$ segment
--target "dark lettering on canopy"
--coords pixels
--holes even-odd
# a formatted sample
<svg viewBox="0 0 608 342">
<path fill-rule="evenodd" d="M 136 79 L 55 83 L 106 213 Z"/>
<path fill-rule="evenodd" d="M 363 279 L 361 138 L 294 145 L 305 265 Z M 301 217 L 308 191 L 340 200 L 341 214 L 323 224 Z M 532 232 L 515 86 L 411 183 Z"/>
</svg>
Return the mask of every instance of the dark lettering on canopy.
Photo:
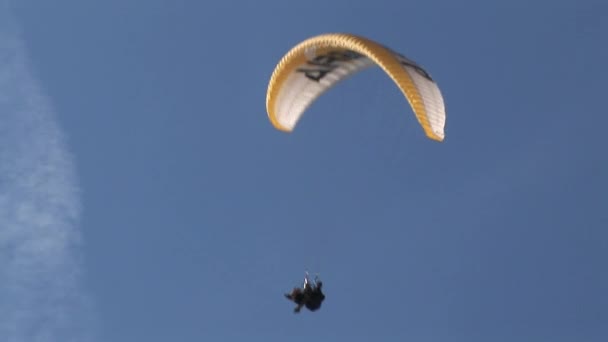
<svg viewBox="0 0 608 342">
<path fill-rule="evenodd" d="M 308 61 L 306 67 L 298 68 L 296 71 L 304 74 L 308 79 L 318 82 L 328 73 L 339 67 L 341 63 L 364 57 L 364 56 L 354 51 L 348 50 L 339 50 L 337 51 L 331 51 L 326 54 L 316 56 L 311 60 Z"/>
<path fill-rule="evenodd" d="M 397 53 L 395 53 L 397 56 L 399 61 L 403 66 L 407 66 L 413 68 L 418 74 L 427 79 L 430 81 L 434 82 L 429 73 L 420 66 L 413 61 L 402 55 Z"/>
</svg>

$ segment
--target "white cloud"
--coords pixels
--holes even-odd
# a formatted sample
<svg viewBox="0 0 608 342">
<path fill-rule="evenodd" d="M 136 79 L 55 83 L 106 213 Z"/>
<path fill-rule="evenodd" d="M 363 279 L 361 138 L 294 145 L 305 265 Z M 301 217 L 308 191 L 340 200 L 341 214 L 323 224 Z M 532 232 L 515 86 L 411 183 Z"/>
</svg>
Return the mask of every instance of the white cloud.
<svg viewBox="0 0 608 342">
<path fill-rule="evenodd" d="M 63 135 L 54 117 L 50 102 L 38 85 L 28 66 L 23 42 L 15 30 L 7 24 L 10 20 L 5 10 L 0 19 L 3 23 L 0 27 L 0 340 L 7 342 L 55 342 L 87 341 L 91 338 L 93 312 L 88 298 L 81 284 L 81 237 L 78 224 L 80 205 L 78 186 L 72 158 L 67 149 Z M 0 2 L 0 9 L 6 9 L 5 2 Z"/>
</svg>

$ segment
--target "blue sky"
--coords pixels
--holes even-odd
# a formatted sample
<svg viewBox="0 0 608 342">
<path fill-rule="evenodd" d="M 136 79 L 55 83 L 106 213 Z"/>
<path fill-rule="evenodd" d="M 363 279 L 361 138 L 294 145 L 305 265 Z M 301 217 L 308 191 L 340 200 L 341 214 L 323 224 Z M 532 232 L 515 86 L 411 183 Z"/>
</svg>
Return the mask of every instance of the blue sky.
<svg viewBox="0 0 608 342">
<path fill-rule="evenodd" d="M 12 341 L 147 341 L 340 341 L 605 341 L 608 336 L 608 197 L 608 160 L 603 134 L 608 123 L 604 99 L 608 53 L 608 4 L 598 1 L 473 2 L 423 1 L 240 2 L 155 0 L 131 1 L 4 1 L 0 41 L 2 102 L 0 164 L 0 263 L 2 332 Z M 295 43 L 325 32 L 348 32 L 372 38 L 419 62 L 433 75 L 444 95 L 447 111 L 446 140 L 441 144 L 425 138 L 402 94 L 379 69 L 367 70 L 331 90 L 310 108 L 292 135 L 273 130 L 265 111 L 266 86 L 276 63 Z M 282 294 L 300 283 L 305 269 L 321 274 L 328 298 L 319 312 L 296 315 Z"/>
</svg>

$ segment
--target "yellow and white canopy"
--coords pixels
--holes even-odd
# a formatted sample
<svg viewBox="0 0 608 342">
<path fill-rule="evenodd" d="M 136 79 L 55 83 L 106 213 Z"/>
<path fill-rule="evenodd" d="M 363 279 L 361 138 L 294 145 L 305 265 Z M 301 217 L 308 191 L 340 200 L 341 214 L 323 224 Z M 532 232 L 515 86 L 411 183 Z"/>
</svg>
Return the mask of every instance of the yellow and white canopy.
<svg viewBox="0 0 608 342">
<path fill-rule="evenodd" d="M 420 124 L 429 138 L 438 141 L 443 141 L 446 116 L 443 98 L 437 84 L 423 68 L 408 58 L 378 43 L 365 38 L 349 34 L 324 34 L 304 41 L 292 48 L 279 62 L 272 75 L 268 86 L 266 104 L 270 121 L 277 129 L 288 132 L 292 131 L 307 108 L 321 95 L 340 81 L 368 67 L 376 65 L 382 68 L 396 84 L 408 100 Z"/>
</svg>

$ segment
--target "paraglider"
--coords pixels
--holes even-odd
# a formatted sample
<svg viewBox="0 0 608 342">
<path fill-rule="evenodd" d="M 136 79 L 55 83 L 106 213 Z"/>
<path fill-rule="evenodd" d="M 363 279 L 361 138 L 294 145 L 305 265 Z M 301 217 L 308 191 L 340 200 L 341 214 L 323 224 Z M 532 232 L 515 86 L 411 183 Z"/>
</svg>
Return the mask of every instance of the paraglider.
<svg viewBox="0 0 608 342">
<path fill-rule="evenodd" d="M 292 48 L 280 59 L 269 80 L 266 97 L 266 108 L 269 120 L 275 129 L 286 132 L 292 132 L 307 109 L 322 95 L 341 81 L 369 67 L 378 66 L 389 76 L 404 95 L 421 127 L 428 138 L 440 142 L 445 139 L 446 112 L 443 97 L 435 81 L 425 69 L 411 59 L 379 43 L 366 38 L 350 34 L 332 33 L 321 35 L 304 40 Z M 294 288 L 290 293 L 285 294 L 286 298 L 296 304 L 294 312 L 299 313 L 304 306 L 311 311 L 319 310 L 325 298 L 322 288 L 322 282 L 316 278 L 314 283 L 310 282 L 306 273 L 303 286 Z"/>
<path fill-rule="evenodd" d="M 443 98 L 437 85 L 428 72 L 412 60 L 374 41 L 356 35 L 335 33 L 321 35 L 307 39 L 293 47 L 278 63 L 270 79 L 267 91 L 266 106 L 269 120 L 276 129 L 291 133 L 306 110 L 316 99 L 342 80 L 374 65 L 383 69 L 403 93 L 411 106 L 418 121 L 429 138 L 436 141 L 443 141 L 445 136 L 444 129 L 446 116 Z"/>
<path fill-rule="evenodd" d="M 311 311 L 317 311 L 320 307 L 325 298 L 325 295 L 322 291 L 322 283 L 318 277 L 315 277 L 314 283 L 311 283 L 308 277 L 308 273 L 306 273 L 303 286 L 300 288 L 296 287 L 289 293 L 285 294 L 285 297 L 296 304 L 294 311 L 295 313 L 299 313 L 304 306 Z"/>
</svg>

